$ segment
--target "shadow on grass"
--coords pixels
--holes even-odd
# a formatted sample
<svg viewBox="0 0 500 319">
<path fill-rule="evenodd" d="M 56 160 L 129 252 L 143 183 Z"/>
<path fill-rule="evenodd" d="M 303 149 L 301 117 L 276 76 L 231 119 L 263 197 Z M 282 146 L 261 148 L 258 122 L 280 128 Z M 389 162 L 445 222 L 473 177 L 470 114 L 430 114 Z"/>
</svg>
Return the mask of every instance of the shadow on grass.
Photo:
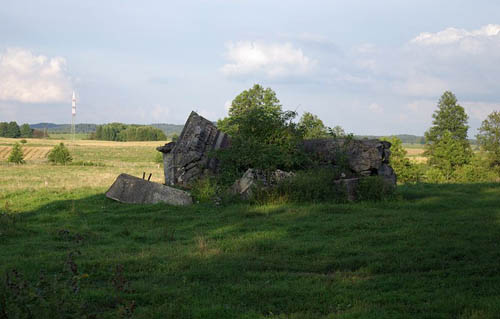
<svg viewBox="0 0 500 319">
<path fill-rule="evenodd" d="M 69 251 L 77 250 L 82 253 L 74 259 L 82 273 L 90 274 L 82 286 L 82 299 L 104 305 L 111 292 L 109 285 L 116 265 L 123 265 L 123 275 L 132 287 L 126 296 L 137 304 L 136 317 L 217 318 L 319 318 L 333 316 L 340 318 L 450 318 L 494 318 L 500 311 L 500 184 L 437 185 L 423 184 L 400 187 L 395 200 L 375 203 L 331 204 L 291 204 L 254 206 L 241 204 L 223 207 L 200 205 L 188 207 L 174 207 L 162 205 L 127 205 L 114 202 L 99 194 L 76 199 L 53 200 L 33 210 L 15 213 L 15 220 L 0 224 L 3 233 L 0 237 L 0 270 L 18 269 L 34 279 L 41 270 L 49 272 L 59 272 Z"/>
</svg>

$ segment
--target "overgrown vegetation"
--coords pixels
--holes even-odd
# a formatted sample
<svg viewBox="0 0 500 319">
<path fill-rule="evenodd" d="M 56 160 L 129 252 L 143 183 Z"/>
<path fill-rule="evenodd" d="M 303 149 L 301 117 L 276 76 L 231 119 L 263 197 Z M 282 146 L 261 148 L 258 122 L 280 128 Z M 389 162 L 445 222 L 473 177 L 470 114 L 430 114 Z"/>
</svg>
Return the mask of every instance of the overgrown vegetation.
<svg viewBox="0 0 500 319">
<path fill-rule="evenodd" d="M 229 112 L 229 116 L 217 122 L 218 128 L 232 136 L 231 149 L 218 151 L 217 157 L 221 163 L 221 171 L 225 181 L 231 182 L 240 177 L 248 168 L 252 168 L 270 171 L 277 169 L 289 170 L 299 167 L 306 160 L 305 156 L 300 150 L 299 143 L 302 137 L 296 124 L 292 121 L 297 114 L 291 111 L 284 111 L 274 91 L 269 88 L 265 89 L 257 84 L 250 89 L 244 91 L 233 100 Z"/>
</svg>

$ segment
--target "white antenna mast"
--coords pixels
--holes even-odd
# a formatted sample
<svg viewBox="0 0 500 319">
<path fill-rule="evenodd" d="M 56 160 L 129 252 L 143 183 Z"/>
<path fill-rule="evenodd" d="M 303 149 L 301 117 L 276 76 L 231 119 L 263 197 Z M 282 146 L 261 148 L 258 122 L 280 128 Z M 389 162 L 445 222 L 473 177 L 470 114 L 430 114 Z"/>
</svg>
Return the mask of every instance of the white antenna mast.
<svg viewBox="0 0 500 319">
<path fill-rule="evenodd" d="M 72 114 L 71 131 L 73 142 L 75 139 L 75 125 L 76 107 L 76 98 L 75 91 L 73 91 L 72 100 Z"/>
</svg>

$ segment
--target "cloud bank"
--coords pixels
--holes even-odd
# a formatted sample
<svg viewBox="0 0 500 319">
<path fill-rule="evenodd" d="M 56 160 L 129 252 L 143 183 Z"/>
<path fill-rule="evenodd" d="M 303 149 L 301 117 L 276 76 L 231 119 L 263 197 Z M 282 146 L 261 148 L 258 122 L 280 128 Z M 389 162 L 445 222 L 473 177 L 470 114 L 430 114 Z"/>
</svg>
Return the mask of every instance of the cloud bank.
<svg viewBox="0 0 500 319">
<path fill-rule="evenodd" d="M 226 45 L 226 57 L 230 61 L 221 68 L 224 75 L 229 76 L 260 75 L 269 78 L 274 78 L 306 75 L 312 71 L 316 65 L 316 61 L 306 56 L 300 48 L 295 48 L 291 43 L 282 43 L 266 44 L 258 42 L 241 41 L 236 43 L 230 43 Z"/>
<path fill-rule="evenodd" d="M 69 77 L 66 73 L 66 62 L 64 58 L 60 57 L 49 58 L 42 55 L 34 55 L 31 51 L 17 48 L 10 48 L 0 55 L 0 100 L 27 103 L 36 103 L 59 102 L 68 100 L 71 89 L 71 85 Z"/>
</svg>

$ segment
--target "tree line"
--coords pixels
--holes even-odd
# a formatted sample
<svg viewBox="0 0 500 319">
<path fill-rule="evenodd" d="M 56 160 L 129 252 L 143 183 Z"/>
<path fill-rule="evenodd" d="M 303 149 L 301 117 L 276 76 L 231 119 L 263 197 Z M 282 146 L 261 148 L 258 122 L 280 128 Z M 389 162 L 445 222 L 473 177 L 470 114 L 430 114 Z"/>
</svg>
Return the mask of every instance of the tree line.
<svg viewBox="0 0 500 319">
<path fill-rule="evenodd" d="M 20 126 L 14 121 L 10 121 L 12 122 L 0 122 L 0 137 L 17 138 L 22 137 L 26 138 L 30 138 L 33 137 L 34 130 L 31 128 L 29 124 L 23 124 Z"/>
<path fill-rule="evenodd" d="M 121 123 L 109 123 L 111 124 L 98 125 L 95 133 L 92 133 L 90 137 L 91 139 L 112 141 L 157 141 L 166 140 L 167 138 L 165 134 L 162 130 L 155 128 L 151 126 L 133 125 L 129 125 Z"/>
</svg>

